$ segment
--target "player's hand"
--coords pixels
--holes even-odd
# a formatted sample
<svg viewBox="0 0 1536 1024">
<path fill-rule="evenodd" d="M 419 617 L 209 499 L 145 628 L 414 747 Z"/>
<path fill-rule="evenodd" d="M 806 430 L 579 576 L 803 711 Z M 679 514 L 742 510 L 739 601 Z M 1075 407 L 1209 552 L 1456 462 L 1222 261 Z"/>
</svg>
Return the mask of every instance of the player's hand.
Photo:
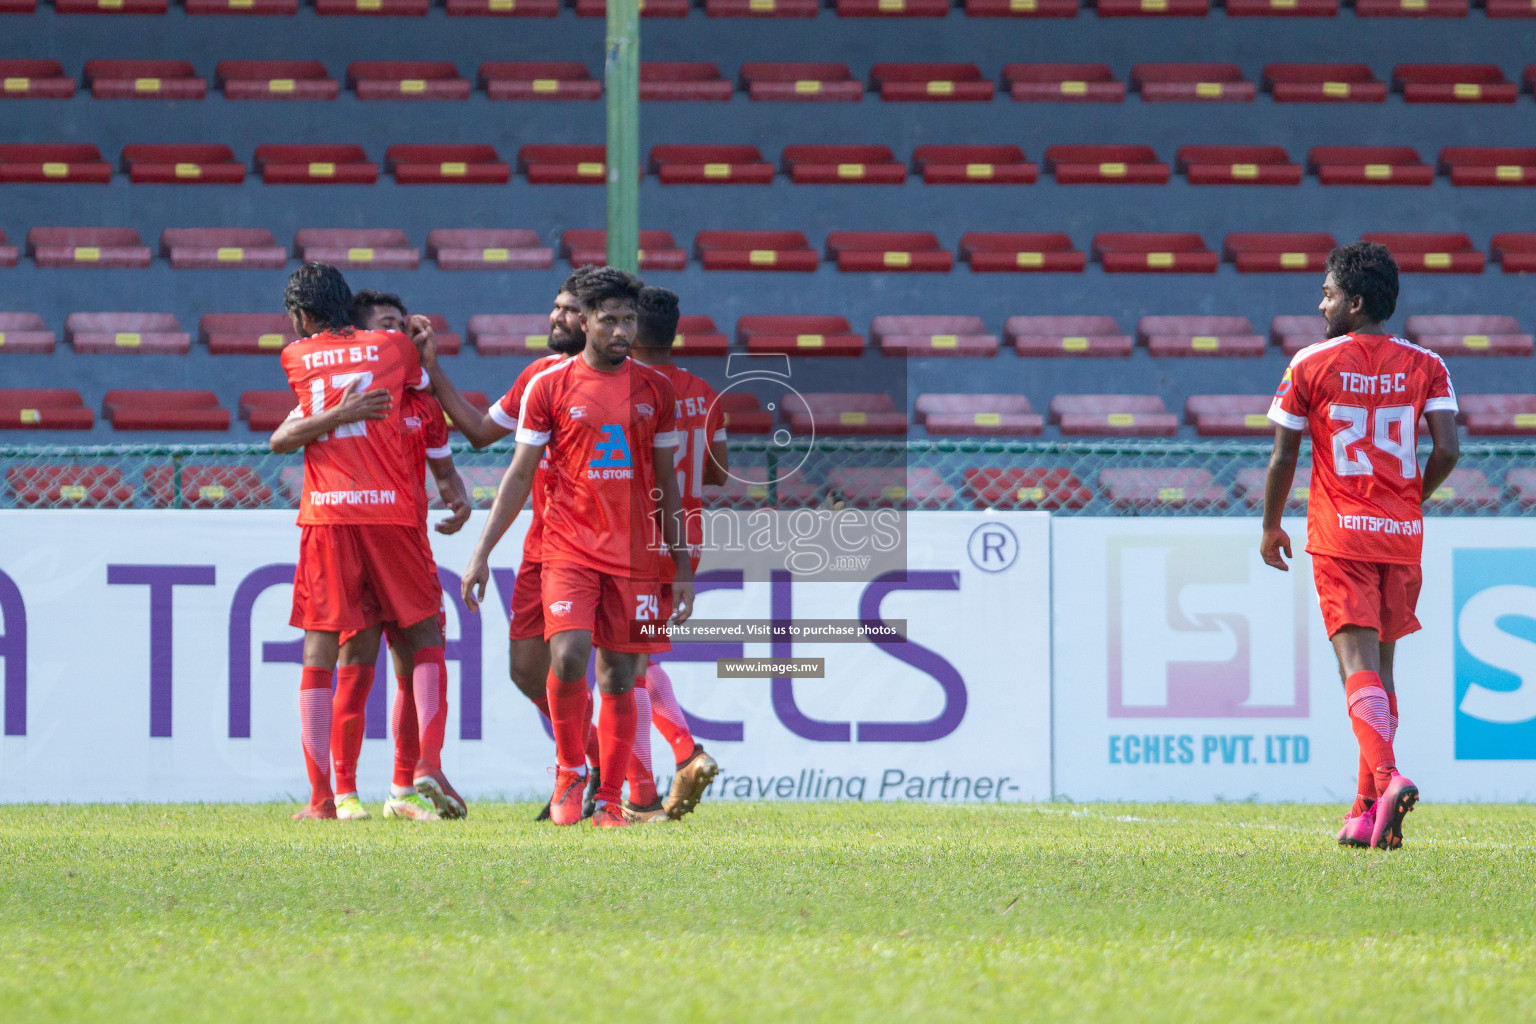
<svg viewBox="0 0 1536 1024">
<path fill-rule="evenodd" d="M 444 502 L 451 514 L 435 526 L 436 531 L 444 535 L 450 535 L 459 531 L 469 519 L 471 514 L 471 506 L 465 498 L 461 487 L 450 493 L 441 494 Z"/>
<path fill-rule="evenodd" d="M 668 620 L 669 624 L 682 624 L 690 618 L 693 611 L 694 599 L 695 595 L 693 582 L 674 581 L 672 588 L 674 610 Z"/>
<path fill-rule="evenodd" d="M 480 604 L 484 597 L 486 587 L 489 581 L 489 569 L 485 561 L 477 555 L 473 557 L 461 579 L 461 597 L 467 609 L 472 613 L 478 613 Z"/>
<path fill-rule="evenodd" d="M 381 420 L 387 418 L 392 407 L 392 398 L 389 391 L 382 388 L 360 391 L 363 382 L 359 379 L 348 384 L 337 407 L 336 415 L 340 422 L 347 423 L 365 420 Z"/>
<path fill-rule="evenodd" d="M 407 324 L 407 333 L 418 351 L 420 360 L 424 365 L 435 364 L 436 360 L 435 333 L 428 318 L 420 313 L 409 317 Z"/>
<path fill-rule="evenodd" d="M 1288 535 L 1281 527 L 1264 530 L 1260 548 L 1261 556 L 1266 564 L 1283 571 L 1288 571 L 1289 567 L 1285 559 L 1292 557 L 1291 541 Z M 1280 557 L 1283 550 L 1284 558 Z"/>
</svg>

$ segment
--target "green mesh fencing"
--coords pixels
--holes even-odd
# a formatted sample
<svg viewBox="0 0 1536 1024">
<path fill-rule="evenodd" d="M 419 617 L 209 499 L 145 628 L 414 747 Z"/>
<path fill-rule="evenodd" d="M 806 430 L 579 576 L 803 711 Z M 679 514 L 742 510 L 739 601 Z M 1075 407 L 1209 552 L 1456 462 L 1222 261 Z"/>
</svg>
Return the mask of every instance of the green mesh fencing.
<svg viewBox="0 0 1536 1024">
<path fill-rule="evenodd" d="M 724 487 L 706 488 L 706 505 L 717 507 L 898 507 L 910 509 L 1045 509 L 1065 515 L 1251 515 L 1261 505 L 1269 444 L 1241 441 L 1188 442 L 1124 440 L 1035 442 L 819 439 L 813 444 L 754 439 L 732 440 L 730 478 Z M 274 456 L 265 447 L 244 445 L 133 446 L 0 446 L 5 483 L 0 507 L 34 509 L 93 508 L 296 508 L 302 480 L 301 455 Z M 1509 516 L 1527 514 L 1536 500 L 1536 443 L 1463 444 L 1461 464 L 1425 510 L 1436 515 Z M 476 450 L 455 445 L 455 460 L 477 507 L 488 507 L 511 453 L 510 445 Z M 1309 453 L 1305 445 L 1290 508 L 1298 513 L 1306 507 Z"/>
</svg>

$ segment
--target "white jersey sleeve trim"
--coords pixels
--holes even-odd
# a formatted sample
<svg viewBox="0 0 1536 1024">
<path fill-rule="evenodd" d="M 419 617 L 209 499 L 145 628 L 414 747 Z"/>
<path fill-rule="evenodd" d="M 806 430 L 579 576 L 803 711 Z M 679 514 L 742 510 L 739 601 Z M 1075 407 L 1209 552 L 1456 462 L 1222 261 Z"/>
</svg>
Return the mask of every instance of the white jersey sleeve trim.
<svg viewBox="0 0 1536 1024">
<path fill-rule="evenodd" d="M 503 404 L 505 397 L 490 405 L 488 412 L 492 420 L 499 426 L 508 431 L 515 432 L 518 427 L 518 419 L 508 413 Z"/>
<path fill-rule="evenodd" d="M 444 446 L 439 448 L 428 448 L 426 451 L 426 456 L 431 459 L 438 459 L 451 457 L 452 451 L 449 446 Z"/>
<path fill-rule="evenodd" d="M 653 440 L 653 449 L 673 449 L 678 447 L 680 442 L 678 432 L 674 431 L 662 432 L 656 434 Z"/>
<path fill-rule="evenodd" d="M 516 432 L 515 439 L 518 444 L 538 445 L 542 446 L 547 444 L 551 436 L 549 432 L 537 432 L 531 429 L 518 426 Z"/>
<path fill-rule="evenodd" d="M 416 390 L 421 391 L 428 390 L 431 386 L 431 379 L 427 370 L 423 367 L 421 370 L 421 378 L 420 382 L 411 386 L 411 390 Z"/>
<path fill-rule="evenodd" d="M 718 428 L 714 434 L 711 440 L 721 442 L 727 441 L 727 432 L 725 428 Z"/>
<path fill-rule="evenodd" d="M 1424 408 L 1424 412 L 1437 411 L 1446 411 L 1454 413 L 1460 410 L 1455 395 L 1441 397 L 1431 398 L 1426 401 Z"/>
<path fill-rule="evenodd" d="M 1305 430 L 1307 426 L 1306 420 L 1287 411 L 1275 405 L 1268 411 L 1268 418 L 1273 422 L 1288 429 L 1299 431 Z"/>
</svg>

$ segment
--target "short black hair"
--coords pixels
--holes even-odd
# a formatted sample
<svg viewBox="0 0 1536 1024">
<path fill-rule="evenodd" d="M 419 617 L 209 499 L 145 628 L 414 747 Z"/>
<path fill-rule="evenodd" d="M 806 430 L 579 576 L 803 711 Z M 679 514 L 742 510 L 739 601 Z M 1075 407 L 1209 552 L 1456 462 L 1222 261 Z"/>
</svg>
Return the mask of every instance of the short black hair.
<svg viewBox="0 0 1536 1024">
<path fill-rule="evenodd" d="M 1399 292 L 1399 273 L 1397 265 L 1386 245 L 1375 242 L 1360 241 L 1332 249 L 1327 259 L 1325 268 L 1334 278 L 1339 288 L 1348 296 L 1360 296 L 1363 301 L 1363 314 L 1372 321 L 1383 322 L 1390 318 L 1394 312 Z"/>
<path fill-rule="evenodd" d="M 398 310 L 404 318 L 409 315 L 407 307 L 398 295 L 373 289 L 364 289 L 354 294 L 352 304 L 352 317 L 354 324 L 359 324 L 367 311 L 377 306 L 389 306 Z"/>
<path fill-rule="evenodd" d="M 574 294 L 579 283 L 593 272 L 602 268 L 598 266 L 589 264 L 578 268 L 563 281 L 558 292 Z"/>
<path fill-rule="evenodd" d="M 680 316 L 678 295 L 668 289 L 650 286 L 641 289 L 638 307 L 639 325 L 636 344 L 642 347 L 669 349 L 673 345 Z"/>
<path fill-rule="evenodd" d="M 332 265 L 310 262 L 303 265 L 290 276 L 284 291 L 284 309 L 291 314 L 306 312 L 326 329 L 351 328 L 351 320 L 353 295 L 341 272 Z"/>
<path fill-rule="evenodd" d="M 616 299 L 625 301 L 638 308 L 642 282 L 638 277 L 625 271 L 607 267 L 593 269 L 590 273 L 573 282 L 571 292 L 580 303 L 583 313 L 590 313 L 600 308 L 605 302 Z"/>
</svg>

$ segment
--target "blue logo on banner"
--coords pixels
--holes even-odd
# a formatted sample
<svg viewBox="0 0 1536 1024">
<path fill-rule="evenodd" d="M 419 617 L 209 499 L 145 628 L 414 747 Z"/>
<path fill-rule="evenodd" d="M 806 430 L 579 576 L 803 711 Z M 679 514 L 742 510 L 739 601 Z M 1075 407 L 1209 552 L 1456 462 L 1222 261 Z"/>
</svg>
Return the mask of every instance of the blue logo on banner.
<svg viewBox="0 0 1536 1024">
<path fill-rule="evenodd" d="M 627 468 L 632 466 L 631 454 L 622 425 L 616 424 L 606 424 L 601 427 L 604 438 L 593 446 L 600 456 L 589 461 L 589 468 Z"/>
<path fill-rule="evenodd" d="M 1536 760 L 1536 548 L 1464 549 L 1453 551 L 1453 607 L 1455 639 L 1455 757 L 1459 760 Z"/>
</svg>

